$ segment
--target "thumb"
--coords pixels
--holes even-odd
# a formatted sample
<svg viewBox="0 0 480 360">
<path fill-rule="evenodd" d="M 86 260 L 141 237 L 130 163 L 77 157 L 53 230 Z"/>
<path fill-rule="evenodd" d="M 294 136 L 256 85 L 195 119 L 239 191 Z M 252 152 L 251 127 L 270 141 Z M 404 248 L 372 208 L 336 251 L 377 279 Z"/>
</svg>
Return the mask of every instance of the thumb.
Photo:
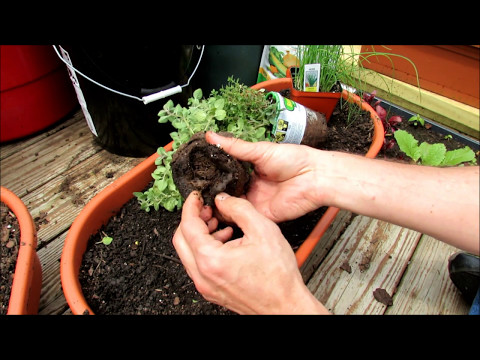
<svg viewBox="0 0 480 360">
<path fill-rule="evenodd" d="M 232 196 L 222 192 L 215 197 L 215 204 L 217 209 L 225 221 L 236 224 L 249 238 L 259 239 L 263 238 L 266 234 L 271 234 L 276 231 L 280 231 L 277 225 L 272 221 L 257 211 L 249 201 L 245 199 Z"/>
</svg>

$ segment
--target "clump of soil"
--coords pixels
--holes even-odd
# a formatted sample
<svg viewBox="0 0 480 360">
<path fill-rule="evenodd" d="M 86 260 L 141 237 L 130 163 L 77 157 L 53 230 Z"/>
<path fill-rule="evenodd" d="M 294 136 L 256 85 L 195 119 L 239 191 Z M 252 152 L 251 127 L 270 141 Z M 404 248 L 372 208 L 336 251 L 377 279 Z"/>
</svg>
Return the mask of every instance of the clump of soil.
<svg viewBox="0 0 480 360">
<path fill-rule="evenodd" d="M 200 132 L 193 135 L 188 142 L 183 144 L 177 149 L 173 155 L 171 165 L 173 180 L 183 198 L 187 198 L 190 193 L 194 190 L 200 191 L 204 200 L 205 205 L 214 206 L 214 198 L 219 192 L 224 192 L 237 197 L 245 193 L 249 179 L 248 164 L 237 160 L 218 147 L 210 144 L 206 141 L 204 132 Z M 228 133 L 222 133 L 222 135 L 233 136 Z"/>
<path fill-rule="evenodd" d="M 0 201 L 1 236 L 0 243 L 0 315 L 5 315 L 7 314 L 11 291 L 19 248 L 20 234 L 20 230 L 18 221 L 15 215 L 10 210 L 7 205 Z"/>
</svg>

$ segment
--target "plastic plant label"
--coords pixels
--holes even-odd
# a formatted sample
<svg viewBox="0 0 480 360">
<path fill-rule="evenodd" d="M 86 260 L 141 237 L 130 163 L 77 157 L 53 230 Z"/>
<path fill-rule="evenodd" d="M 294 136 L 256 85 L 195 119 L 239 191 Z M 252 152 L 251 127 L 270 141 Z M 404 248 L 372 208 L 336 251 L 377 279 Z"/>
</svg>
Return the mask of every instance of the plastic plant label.
<svg viewBox="0 0 480 360">
<path fill-rule="evenodd" d="M 74 70 L 73 72 L 69 66 L 67 66 L 68 72 L 76 93 L 79 104 L 80 104 L 88 126 L 90 130 L 94 135 L 98 137 L 98 135 L 89 111 L 88 111 L 86 102 L 77 77 Z M 70 57 L 67 51 L 60 47 L 61 54 L 65 61 L 72 67 L 72 63 Z"/>
<path fill-rule="evenodd" d="M 319 81 L 321 68 L 321 64 L 306 64 L 304 68 L 304 91 L 309 92 L 318 92 L 319 90 Z"/>
<path fill-rule="evenodd" d="M 280 143 L 287 143 L 300 144 L 304 135 L 306 124 L 306 111 L 304 106 L 284 97 L 276 92 L 270 92 L 266 94 L 267 98 L 271 96 L 275 99 L 277 106 L 277 111 L 273 131 L 275 142 Z"/>
</svg>

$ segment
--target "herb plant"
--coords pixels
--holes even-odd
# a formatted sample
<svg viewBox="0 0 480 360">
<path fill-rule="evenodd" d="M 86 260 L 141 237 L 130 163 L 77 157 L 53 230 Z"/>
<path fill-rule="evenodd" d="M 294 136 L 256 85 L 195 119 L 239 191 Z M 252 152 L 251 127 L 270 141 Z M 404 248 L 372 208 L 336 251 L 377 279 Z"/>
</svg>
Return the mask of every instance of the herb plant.
<svg viewBox="0 0 480 360">
<path fill-rule="evenodd" d="M 431 144 L 423 142 L 418 146 L 418 140 L 415 139 L 413 135 L 403 130 L 398 130 L 393 134 L 401 151 L 411 158 L 416 163 L 432 166 L 456 166 L 465 163 L 469 163 L 476 164 L 475 154 L 471 148 L 467 146 L 455 150 L 447 151 L 445 145 L 441 143 Z"/>
<path fill-rule="evenodd" d="M 155 162 L 157 167 L 151 175 L 154 181 L 152 187 L 143 192 L 134 192 L 142 209 L 148 212 L 152 206 L 157 211 L 161 206 L 170 211 L 182 208 L 183 199 L 174 182 L 170 165 L 172 160 L 173 153 L 177 150 L 179 146 L 187 142 L 194 133 L 211 130 L 216 132 L 225 131 L 230 132 L 235 137 L 252 142 L 267 140 L 272 141 L 271 132 L 276 111 L 276 104 L 266 99 L 264 93 L 251 88 L 230 77 L 227 81 L 227 85 L 218 90 L 213 90 L 208 98 L 204 98 L 202 89 L 195 90 L 192 98 L 188 99 L 188 107 L 182 107 L 179 103 L 175 106 L 172 100 L 169 100 L 158 114 L 160 123 L 170 122 L 176 130 L 170 134 L 173 141 L 172 150 L 168 152 L 161 146 L 157 151 L 159 155 Z"/>
</svg>

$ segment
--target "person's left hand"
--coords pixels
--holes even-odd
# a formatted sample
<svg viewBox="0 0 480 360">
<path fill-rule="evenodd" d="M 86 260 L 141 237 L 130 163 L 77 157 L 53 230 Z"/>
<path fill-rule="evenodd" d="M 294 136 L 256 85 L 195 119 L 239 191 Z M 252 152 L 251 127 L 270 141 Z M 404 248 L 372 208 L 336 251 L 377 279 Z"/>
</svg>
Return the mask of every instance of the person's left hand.
<svg viewBox="0 0 480 360">
<path fill-rule="evenodd" d="M 275 223 L 259 213 L 246 199 L 238 198 L 222 193 L 217 195 L 215 202 L 216 208 L 227 221 L 234 223 L 242 229 L 245 236 L 229 241 L 234 231 L 229 227 L 217 231 L 218 221 L 212 214 L 212 208 L 204 206 L 200 193 L 194 191 L 187 198 L 183 206 L 181 222 L 173 238 L 173 244 L 188 274 L 194 282 L 198 291 L 209 301 L 226 307 L 240 314 L 299 313 L 329 313 L 313 296 L 303 282 L 293 250 Z"/>
</svg>

